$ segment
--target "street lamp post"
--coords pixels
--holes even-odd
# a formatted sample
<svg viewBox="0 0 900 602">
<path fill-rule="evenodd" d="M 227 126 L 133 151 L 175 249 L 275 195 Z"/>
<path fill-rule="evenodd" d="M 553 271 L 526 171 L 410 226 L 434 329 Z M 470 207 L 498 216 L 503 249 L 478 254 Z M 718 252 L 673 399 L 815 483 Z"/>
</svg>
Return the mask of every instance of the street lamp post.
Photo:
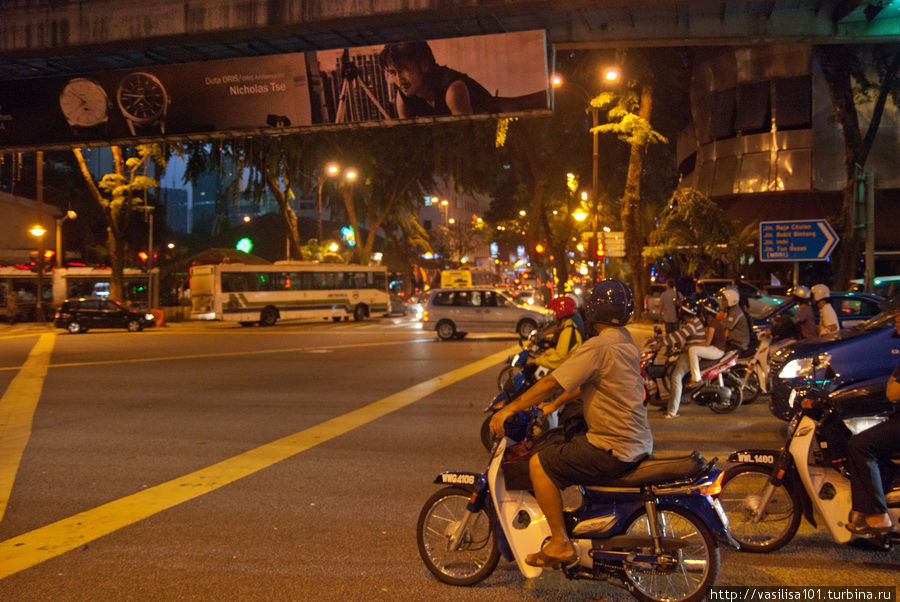
<svg viewBox="0 0 900 602">
<path fill-rule="evenodd" d="M 322 199 L 323 187 L 327 177 L 334 177 L 339 173 L 340 169 L 339 165 L 335 163 L 330 163 L 325 166 L 322 174 L 320 175 L 317 190 L 317 199 L 318 203 L 317 214 L 317 235 L 318 244 L 321 245 L 323 236 L 322 219 L 323 210 L 322 203 Z"/>
<path fill-rule="evenodd" d="M 597 269 L 598 261 L 597 250 L 599 249 L 597 217 L 597 207 L 599 195 L 599 108 L 591 103 L 592 95 L 579 85 L 569 82 L 564 82 L 563 77 L 557 74 L 552 77 L 552 85 L 560 89 L 564 84 L 569 88 L 574 88 L 582 93 L 591 110 L 592 122 L 592 177 L 591 192 L 593 207 L 593 233 L 592 242 L 593 248 L 590 252 L 593 260 L 593 268 L 592 277 L 593 281 L 597 282 Z M 611 84 L 619 80 L 619 70 L 614 67 L 606 67 L 603 72 L 604 83 Z"/>
<path fill-rule="evenodd" d="M 37 275 L 36 314 L 36 320 L 42 323 L 45 319 L 42 302 L 42 298 L 44 259 L 44 244 L 43 237 L 46 231 L 39 223 L 28 230 L 37 240 L 38 255 L 37 260 L 37 266 L 38 270 Z"/>
<path fill-rule="evenodd" d="M 55 220 L 56 228 L 56 268 L 63 268 L 63 261 L 62 242 L 61 229 L 63 222 L 69 219 L 77 219 L 77 213 L 73 210 L 68 210 L 64 216 Z"/>
</svg>

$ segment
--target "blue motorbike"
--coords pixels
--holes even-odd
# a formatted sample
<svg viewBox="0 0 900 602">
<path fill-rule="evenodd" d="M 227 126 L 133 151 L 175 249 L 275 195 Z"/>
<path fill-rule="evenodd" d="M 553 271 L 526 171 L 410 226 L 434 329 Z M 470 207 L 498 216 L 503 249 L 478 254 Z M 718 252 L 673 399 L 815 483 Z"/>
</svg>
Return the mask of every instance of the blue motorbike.
<svg viewBox="0 0 900 602">
<path fill-rule="evenodd" d="M 566 528 L 578 555 L 575 561 L 561 569 L 567 578 L 607 581 L 626 589 L 637 599 L 647 601 L 675 600 L 688 601 L 701 600 L 716 580 L 720 565 L 720 541 L 736 547 L 727 530 L 728 520 L 717 499 L 724 473 L 695 452 L 689 456 L 667 459 L 645 459 L 629 472 L 603 486 L 581 486 L 582 506 L 565 514 Z M 420 555 L 427 568 L 440 581 L 454 585 L 472 585 L 485 579 L 494 571 L 501 557 L 515 562 L 525 578 L 539 577 L 543 569 L 525 564 L 526 555 L 540 549 L 551 533 L 532 491 L 527 469 L 529 453 L 521 453 L 528 445 L 541 411 L 518 412 L 505 422 L 505 436 L 494 445 L 486 472 L 443 472 L 433 482 L 446 486 L 427 499 L 418 518 L 417 537 Z"/>
</svg>

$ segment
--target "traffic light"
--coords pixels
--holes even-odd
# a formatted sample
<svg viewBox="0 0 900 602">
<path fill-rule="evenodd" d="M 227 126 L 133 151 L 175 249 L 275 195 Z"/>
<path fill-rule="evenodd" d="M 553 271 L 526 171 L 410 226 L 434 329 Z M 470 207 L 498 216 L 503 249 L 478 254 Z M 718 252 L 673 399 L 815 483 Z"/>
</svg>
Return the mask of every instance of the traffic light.
<svg viewBox="0 0 900 602">
<path fill-rule="evenodd" d="M 543 254 L 545 251 L 545 247 L 543 243 L 538 242 L 535 246 L 535 250 L 537 254 Z"/>
<path fill-rule="evenodd" d="M 139 258 L 142 262 L 146 262 L 148 258 L 148 254 L 146 252 L 142 251 L 137 254 Z"/>
<path fill-rule="evenodd" d="M 235 246 L 236 249 L 245 253 L 250 253 L 252 250 L 254 245 L 250 238 L 244 237 L 237 242 Z"/>
<path fill-rule="evenodd" d="M 600 257 L 605 257 L 606 253 L 603 242 L 598 240 L 597 245 L 597 256 Z"/>
</svg>

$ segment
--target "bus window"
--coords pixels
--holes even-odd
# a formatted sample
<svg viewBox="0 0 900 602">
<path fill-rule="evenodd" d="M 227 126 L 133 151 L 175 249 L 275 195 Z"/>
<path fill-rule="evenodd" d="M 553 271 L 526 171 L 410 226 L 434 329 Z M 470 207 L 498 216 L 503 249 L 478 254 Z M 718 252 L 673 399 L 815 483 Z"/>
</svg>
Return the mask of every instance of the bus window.
<svg viewBox="0 0 900 602">
<path fill-rule="evenodd" d="M 370 272 L 372 279 L 372 288 L 382 291 L 387 291 L 387 284 L 386 273 L 382 272 Z"/>
<path fill-rule="evenodd" d="M 313 288 L 317 290 L 326 290 L 334 288 L 334 282 L 333 273 L 329 272 L 313 272 Z"/>
<path fill-rule="evenodd" d="M 334 280 L 334 287 L 337 289 L 350 289 L 354 288 L 353 273 L 351 272 L 336 272 L 333 274 Z"/>
<path fill-rule="evenodd" d="M 243 273 L 233 273 L 224 272 L 221 274 L 222 292 L 226 293 L 237 292 L 241 292 L 247 290 L 246 278 L 247 274 Z"/>
</svg>

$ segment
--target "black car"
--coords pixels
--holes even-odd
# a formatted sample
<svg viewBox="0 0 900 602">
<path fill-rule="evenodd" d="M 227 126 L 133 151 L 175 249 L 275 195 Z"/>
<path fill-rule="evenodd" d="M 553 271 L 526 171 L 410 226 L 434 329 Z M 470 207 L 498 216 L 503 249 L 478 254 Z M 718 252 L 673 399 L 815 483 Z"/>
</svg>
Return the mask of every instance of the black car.
<svg viewBox="0 0 900 602">
<path fill-rule="evenodd" d="M 78 298 L 64 301 L 55 314 L 54 325 L 59 328 L 63 328 L 74 334 L 88 331 L 92 328 L 124 328 L 131 332 L 136 332 L 156 324 L 153 314 L 126 309 L 119 301 L 97 298 Z"/>
</svg>

